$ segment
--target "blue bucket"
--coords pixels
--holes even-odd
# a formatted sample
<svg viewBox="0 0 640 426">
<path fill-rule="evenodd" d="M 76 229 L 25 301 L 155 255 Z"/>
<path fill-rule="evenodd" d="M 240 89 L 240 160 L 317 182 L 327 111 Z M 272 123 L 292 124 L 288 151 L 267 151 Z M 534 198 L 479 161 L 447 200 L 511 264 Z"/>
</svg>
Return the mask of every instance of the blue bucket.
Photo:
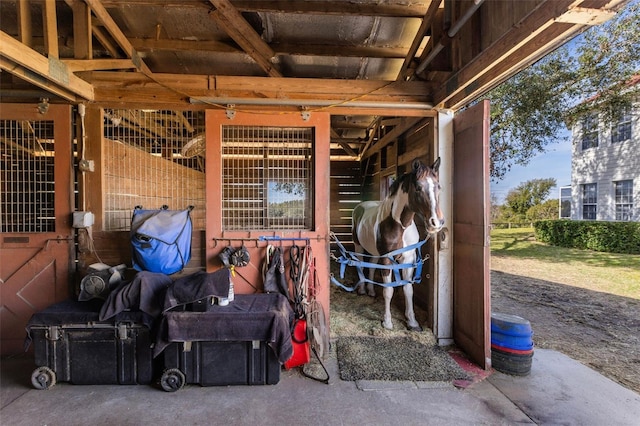
<svg viewBox="0 0 640 426">
<path fill-rule="evenodd" d="M 492 313 L 491 326 L 491 344 L 510 349 L 521 351 L 526 351 L 533 350 L 533 332 L 529 321 L 518 316 L 499 313 Z"/>
</svg>

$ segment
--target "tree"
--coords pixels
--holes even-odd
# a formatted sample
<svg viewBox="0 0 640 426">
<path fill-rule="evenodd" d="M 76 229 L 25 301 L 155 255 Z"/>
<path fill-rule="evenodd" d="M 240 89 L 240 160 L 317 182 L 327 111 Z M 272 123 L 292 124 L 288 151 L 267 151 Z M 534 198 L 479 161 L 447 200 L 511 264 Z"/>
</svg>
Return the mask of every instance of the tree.
<svg viewBox="0 0 640 426">
<path fill-rule="evenodd" d="M 551 199 L 543 202 L 544 203 L 533 205 L 526 213 L 526 217 L 527 221 L 534 222 L 534 221 L 550 219 L 558 219 L 559 215 L 559 199 Z"/>
<path fill-rule="evenodd" d="M 544 179 L 535 179 L 522 183 L 514 189 L 510 190 L 505 198 L 505 207 L 512 212 L 514 216 L 522 220 L 527 220 L 527 212 L 533 207 L 542 204 L 549 194 L 550 190 L 557 184 L 555 178 L 548 178 Z"/>
<path fill-rule="evenodd" d="M 571 122 L 594 108 L 608 112 L 606 119 L 611 120 L 620 106 L 626 103 L 636 95 L 640 85 L 636 85 L 636 91 L 628 90 L 627 83 L 631 77 L 640 71 L 640 0 L 634 0 L 612 20 L 599 26 L 592 27 L 571 43 L 573 49 L 565 45 L 486 94 L 482 99 L 489 99 L 491 103 L 491 175 L 494 180 L 501 180 L 514 164 L 525 165 L 536 155 L 545 151 L 549 145 L 562 141 L 561 131 L 565 129 L 565 122 Z M 597 98 L 597 103 L 583 101 Z"/>
</svg>

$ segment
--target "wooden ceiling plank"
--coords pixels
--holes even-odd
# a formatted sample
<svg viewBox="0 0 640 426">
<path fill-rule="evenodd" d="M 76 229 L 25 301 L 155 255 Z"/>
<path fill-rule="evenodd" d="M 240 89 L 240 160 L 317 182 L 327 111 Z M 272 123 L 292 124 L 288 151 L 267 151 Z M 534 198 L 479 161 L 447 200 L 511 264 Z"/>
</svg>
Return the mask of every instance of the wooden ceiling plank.
<svg viewBox="0 0 640 426">
<path fill-rule="evenodd" d="M 275 52 L 262 39 L 228 0 L 208 0 L 215 6 L 216 10 L 210 13 L 210 17 L 214 19 L 219 25 L 270 77 L 283 77 L 277 66 L 270 60 L 275 56 Z"/>
<path fill-rule="evenodd" d="M 58 34 L 57 25 L 56 2 L 55 0 L 45 0 L 43 11 L 43 28 L 45 44 L 45 49 L 46 55 L 50 58 L 59 58 Z"/>
<path fill-rule="evenodd" d="M 28 47 L 4 32 L 0 30 L 0 58 L 3 59 L 2 64 L 3 69 L 44 89 L 52 92 L 54 91 L 62 97 L 69 100 L 76 100 L 76 95 L 84 99 L 93 100 L 94 96 L 93 86 L 71 73 L 61 61 L 55 58 L 46 58 L 38 52 Z"/>
<path fill-rule="evenodd" d="M 403 134 L 408 131 L 418 123 L 420 122 L 420 119 L 403 117 L 400 123 L 380 139 L 379 139 L 375 145 L 369 143 L 363 150 L 361 159 L 365 159 L 378 152 L 383 148 L 394 141 Z"/>
<path fill-rule="evenodd" d="M 137 68 L 145 75 L 152 76 L 152 72 L 140 57 L 127 38 L 99 0 L 84 0 L 89 6 L 98 19 L 100 19 L 103 25 L 116 42 L 122 49 L 128 57 L 132 59 Z"/>
<path fill-rule="evenodd" d="M 16 6 L 17 10 L 18 28 L 18 39 L 24 44 L 29 47 L 33 47 L 33 38 L 32 23 L 30 9 L 30 0 L 19 0 Z"/>
</svg>

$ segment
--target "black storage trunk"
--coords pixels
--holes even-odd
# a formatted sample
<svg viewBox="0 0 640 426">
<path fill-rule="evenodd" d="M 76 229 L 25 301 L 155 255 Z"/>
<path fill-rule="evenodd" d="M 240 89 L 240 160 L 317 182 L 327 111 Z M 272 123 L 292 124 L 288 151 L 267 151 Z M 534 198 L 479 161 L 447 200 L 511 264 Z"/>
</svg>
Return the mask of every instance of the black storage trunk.
<svg viewBox="0 0 640 426">
<path fill-rule="evenodd" d="M 154 379 L 152 348 L 152 340 L 145 316 L 142 312 L 128 312 L 120 314 L 112 321 L 99 322 L 95 303 L 81 302 L 69 300 L 52 306 L 34 315 L 27 326 L 28 340 L 34 347 L 34 359 L 37 367 L 32 374 L 32 384 L 39 389 L 48 389 L 58 381 L 76 384 L 149 384 Z"/>
<path fill-rule="evenodd" d="M 292 355 L 290 328 L 293 317 L 293 312 L 287 299 L 279 294 L 256 294 L 252 295 L 236 295 L 235 300 L 227 306 L 207 304 L 205 312 L 170 311 L 165 313 L 159 335 L 164 336 L 156 344 L 156 351 L 162 351 L 165 369 L 160 381 L 162 388 L 166 391 L 177 391 L 186 383 L 199 384 L 203 386 L 232 385 L 254 385 L 277 384 L 280 379 L 281 364 Z"/>
<path fill-rule="evenodd" d="M 228 385 L 254 385 L 277 384 L 280 379 L 281 365 L 273 351 L 265 342 L 257 341 L 216 342 L 212 341 L 172 343 L 164 351 L 165 368 L 169 368 L 161 380 L 165 381 L 167 372 L 176 367 L 183 373 L 186 383 L 193 383 L 205 386 Z"/>
</svg>

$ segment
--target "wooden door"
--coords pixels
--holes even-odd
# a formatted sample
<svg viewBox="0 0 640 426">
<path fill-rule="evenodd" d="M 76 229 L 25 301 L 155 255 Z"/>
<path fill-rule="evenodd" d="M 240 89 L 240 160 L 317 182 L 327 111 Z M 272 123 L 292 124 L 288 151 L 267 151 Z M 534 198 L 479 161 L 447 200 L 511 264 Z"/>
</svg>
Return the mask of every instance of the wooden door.
<svg viewBox="0 0 640 426">
<path fill-rule="evenodd" d="M 453 178 L 453 232 L 453 328 L 454 340 L 459 347 L 465 351 L 472 360 L 485 369 L 491 367 L 490 336 L 491 306 L 490 301 L 490 273 L 489 218 L 490 203 L 489 186 L 489 101 L 484 101 L 454 117 Z"/>
<path fill-rule="evenodd" d="M 25 326 L 32 314 L 56 302 L 67 298 L 70 293 L 70 274 L 73 237 L 71 225 L 72 203 L 72 160 L 71 107 L 64 105 L 49 105 L 47 112 L 41 113 L 35 105 L 5 105 L 0 106 L 0 130 L 3 136 L 0 140 L 1 185 L 0 218 L 0 319 L 1 351 L 3 355 L 22 352 L 25 335 Z"/>
</svg>

